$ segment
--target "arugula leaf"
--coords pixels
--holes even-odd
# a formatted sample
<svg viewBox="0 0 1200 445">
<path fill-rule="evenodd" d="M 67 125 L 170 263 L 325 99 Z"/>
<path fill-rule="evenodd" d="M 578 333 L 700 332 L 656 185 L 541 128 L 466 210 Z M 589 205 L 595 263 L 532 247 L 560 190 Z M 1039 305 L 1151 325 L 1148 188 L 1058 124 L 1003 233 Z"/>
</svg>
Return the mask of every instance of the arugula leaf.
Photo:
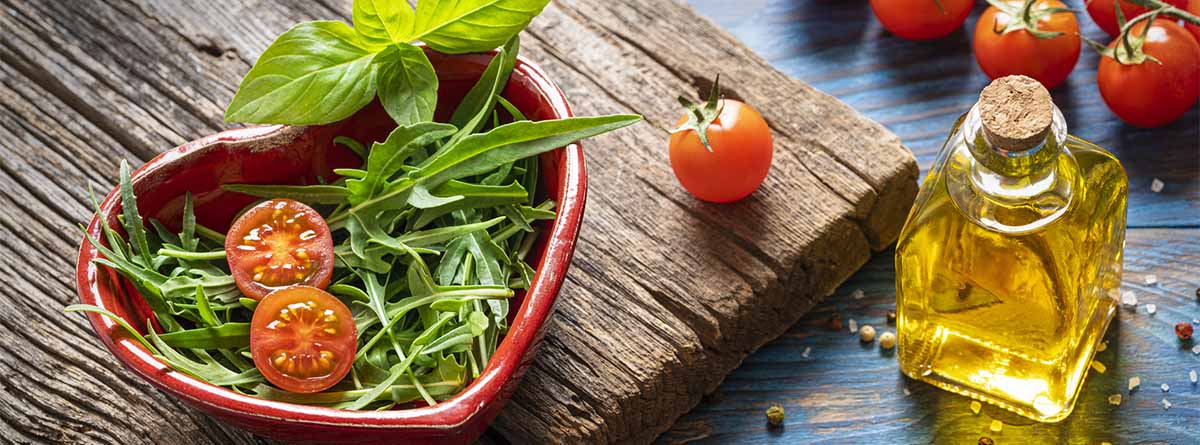
<svg viewBox="0 0 1200 445">
<path fill-rule="evenodd" d="M 205 327 L 178 331 L 159 335 L 162 341 L 166 344 L 176 348 L 195 349 L 211 349 L 238 348 L 248 346 L 250 342 L 250 323 L 234 322 L 228 322 L 216 327 Z"/>
<path fill-rule="evenodd" d="M 132 259 L 147 267 L 151 267 L 152 252 L 149 247 L 146 231 L 138 211 L 136 199 L 131 182 L 130 168 L 127 161 L 122 160 L 120 164 L 120 191 L 125 230 L 131 240 L 134 255 Z"/>
<path fill-rule="evenodd" d="M 421 165 L 419 170 L 425 183 L 439 185 L 446 181 L 485 173 L 501 165 L 558 148 L 579 140 L 628 126 L 641 120 L 641 115 L 610 115 L 594 117 L 577 117 L 546 121 L 519 121 L 500 126 L 486 133 L 476 134 L 467 137 L 457 144 L 447 148 Z"/>
<path fill-rule="evenodd" d="M 335 21 L 302 22 L 285 32 L 268 47 L 242 81 L 224 116 L 226 122 L 267 123 L 301 125 L 325 124 L 345 119 L 374 99 L 378 64 L 373 63 L 376 55 L 358 33 L 344 23 Z"/>
<path fill-rule="evenodd" d="M 383 107 L 397 124 L 402 125 L 431 121 L 436 107 L 438 82 L 437 76 L 423 49 L 411 45 L 403 44 L 389 47 L 377 56 L 376 60 L 382 70 L 379 81 L 378 92 Z"/>
<path fill-rule="evenodd" d="M 439 52 L 453 54 L 488 51 L 499 46 L 525 28 L 533 18 L 538 15 L 550 0 L 480 0 L 472 1 L 450 0 L 422 0 L 417 5 L 414 24 L 414 32 L 409 40 L 420 40 Z"/>
<path fill-rule="evenodd" d="M 365 175 L 360 179 L 347 180 L 347 188 L 351 194 L 349 201 L 356 204 L 374 195 L 382 183 L 391 179 L 419 149 L 454 133 L 457 129 L 452 125 L 428 122 L 421 122 L 408 125 L 401 125 L 392 131 L 384 141 L 373 144 L 367 158 Z"/>
<path fill-rule="evenodd" d="M 396 43 L 407 43 L 412 40 L 408 38 L 411 34 L 414 17 L 414 10 L 404 0 L 355 0 L 353 4 L 353 19 L 354 29 L 371 48 L 381 48 Z"/>
<path fill-rule="evenodd" d="M 332 185 L 283 185 L 261 184 L 225 184 L 220 187 L 226 191 L 237 192 L 257 197 L 270 199 L 281 198 L 286 198 L 310 204 L 339 204 L 348 202 L 348 198 L 351 194 L 347 187 Z"/>
<path fill-rule="evenodd" d="M 493 109 L 496 101 L 507 84 L 516 61 L 520 45 L 518 36 L 514 35 L 499 51 L 488 64 L 480 78 L 464 97 L 450 119 L 450 123 L 461 129 L 461 134 L 465 135 L 473 133 L 479 129 L 484 116 Z"/>
</svg>

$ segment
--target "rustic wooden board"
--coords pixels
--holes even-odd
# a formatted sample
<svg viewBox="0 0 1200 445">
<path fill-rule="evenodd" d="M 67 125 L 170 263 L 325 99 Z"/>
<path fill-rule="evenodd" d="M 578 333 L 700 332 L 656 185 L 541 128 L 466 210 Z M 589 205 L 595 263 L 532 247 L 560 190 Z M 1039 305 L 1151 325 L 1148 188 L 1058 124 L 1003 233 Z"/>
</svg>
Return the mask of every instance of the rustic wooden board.
<svg viewBox="0 0 1200 445">
<path fill-rule="evenodd" d="M 779 334 L 894 238 L 915 191 L 916 163 L 897 137 L 838 101 L 780 73 L 680 3 L 671 0 L 561 1 L 552 4 L 524 36 L 524 55 L 538 62 L 566 91 L 579 115 L 634 111 L 646 115 L 648 123 L 586 142 L 591 199 L 576 258 L 540 356 L 496 426 L 512 442 L 649 442 L 695 404 L 750 352 Z M 59 309 L 75 299 L 70 276 L 79 239 L 74 225 L 87 217 L 86 188 L 109 189 L 120 158 L 138 163 L 185 141 L 228 127 L 219 117 L 241 76 L 273 37 L 297 21 L 314 18 L 349 18 L 350 0 L 271 2 L 177 2 L 133 0 L 88 3 L 0 0 L 0 197 L 1 280 L 0 331 L 1 436 L 17 441 L 249 443 L 253 438 L 213 422 L 137 380 L 103 350 L 81 317 L 62 315 Z M 756 104 L 776 133 L 776 163 L 762 190 L 739 205 L 719 206 L 696 203 L 677 186 L 666 162 L 665 139 L 679 112 L 672 98 L 678 93 L 706 91 L 717 66 L 728 83 L 727 95 Z"/>
</svg>

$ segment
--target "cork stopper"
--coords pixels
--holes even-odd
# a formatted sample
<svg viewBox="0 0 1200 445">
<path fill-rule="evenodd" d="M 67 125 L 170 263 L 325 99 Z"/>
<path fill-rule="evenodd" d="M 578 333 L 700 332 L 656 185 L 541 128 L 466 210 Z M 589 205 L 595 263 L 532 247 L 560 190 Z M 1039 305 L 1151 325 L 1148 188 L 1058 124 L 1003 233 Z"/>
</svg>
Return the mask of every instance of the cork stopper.
<svg viewBox="0 0 1200 445">
<path fill-rule="evenodd" d="M 997 78 L 980 93 L 979 112 L 983 130 L 988 141 L 997 148 L 1010 151 L 1023 151 L 1037 146 L 1044 141 L 1051 128 L 1054 107 L 1050 94 L 1041 83 L 1029 77 L 1018 75 Z"/>
</svg>

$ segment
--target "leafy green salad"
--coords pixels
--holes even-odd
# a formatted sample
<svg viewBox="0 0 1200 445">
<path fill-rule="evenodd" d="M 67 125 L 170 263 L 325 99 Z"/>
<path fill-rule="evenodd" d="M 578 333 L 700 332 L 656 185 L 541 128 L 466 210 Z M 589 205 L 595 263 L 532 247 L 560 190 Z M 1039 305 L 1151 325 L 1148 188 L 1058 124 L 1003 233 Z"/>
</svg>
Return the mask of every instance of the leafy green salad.
<svg viewBox="0 0 1200 445">
<path fill-rule="evenodd" d="M 242 211 L 225 234 L 197 224 L 191 195 L 186 196 L 181 220 L 169 222 L 180 231 L 139 215 L 129 165 L 121 163 L 119 193 L 121 234 L 96 205 L 103 239 L 87 238 L 103 257 L 93 261 L 119 273 L 138 290 L 153 314 L 147 320 L 126 320 L 96 306 L 71 305 L 67 312 L 96 312 L 113 319 L 153 354 L 175 370 L 240 393 L 271 400 L 348 409 L 385 409 L 414 402 L 432 405 L 456 395 L 485 368 L 507 330 L 511 296 L 530 286 L 534 271 L 526 261 L 539 235 L 539 221 L 554 219 L 554 200 L 537 200 L 539 154 L 638 122 L 640 115 L 619 115 L 532 121 L 501 95 L 517 62 L 518 34 L 549 0 L 421 1 L 414 10 L 405 1 L 355 0 L 354 27 L 333 20 L 297 24 L 274 41 L 243 80 L 225 115 L 227 121 L 314 126 L 346 119 L 377 98 L 397 125 L 384 140 L 364 143 L 343 136 L 334 140 L 362 158 L 361 167 L 335 170 L 337 180 L 318 185 L 226 184 L 224 190 L 263 198 Z M 438 53 L 457 54 L 496 50 L 494 57 L 447 122 L 434 122 L 438 85 L 437 73 L 417 40 Z"/>
</svg>

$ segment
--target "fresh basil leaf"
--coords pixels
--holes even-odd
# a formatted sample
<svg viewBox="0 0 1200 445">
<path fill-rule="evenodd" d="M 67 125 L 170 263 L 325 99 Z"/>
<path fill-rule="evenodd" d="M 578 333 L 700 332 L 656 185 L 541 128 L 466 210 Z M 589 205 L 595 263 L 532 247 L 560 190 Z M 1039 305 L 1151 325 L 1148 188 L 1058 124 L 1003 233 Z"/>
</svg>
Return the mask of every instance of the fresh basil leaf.
<svg viewBox="0 0 1200 445">
<path fill-rule="evenodd" d="M 361 36 L 363 41 L 373 48 L 382 48 L 394 43 L 407 43 L 411 41 L 412 28 L 414 17 L 414 10 L 404 0 L 355 0 L 353 4 L 353 22 L 355 31 Z"/>
<path fill-rule="evenodd" d="M 439 52 L 450 54 L 456 54 L 487 51 L 498 47 L 525 28 L 533 18 L 540 13 L 550 0 L 422 0 L 417 4 L 413 34 L 409 40 L 420 40 Z"/>
<path fill-rule="evenodd" d="M 347 118 L 371 101 L 376 93 L 377 65 L 373 63 L 376 55 L 355 31 L 344 23 L 335 21 L 315 21 L 301 23 L 288 30 L 269 46 L 243 80 L 224 117 L 227 122 L 306 125 L 331 123 Z"/>
<path fill-rule="evenodd" d="M 399 126 L 431 121 L 436 107 L 438 82 L 437 75 L 423 49 L 407 44 L 390 46 L 378 56 L 380 74 L 378 90 L 381 103 L 386 111 Z"/>
<path fill-rule="evenodd" d="M 546 121 L 520 121 L 507 124 L 485 133 L 472 135 L 445 149 L 421 165 L 421 181 L 431 185 L 439 185 L 449 180 L 486 173 L 501 165 L 558 148 L 579 140 L 627 126 L 639 121 L 642 117 L 635 115 L 610 115 L 594 117 L 577 117 Z"/>
</svg>

